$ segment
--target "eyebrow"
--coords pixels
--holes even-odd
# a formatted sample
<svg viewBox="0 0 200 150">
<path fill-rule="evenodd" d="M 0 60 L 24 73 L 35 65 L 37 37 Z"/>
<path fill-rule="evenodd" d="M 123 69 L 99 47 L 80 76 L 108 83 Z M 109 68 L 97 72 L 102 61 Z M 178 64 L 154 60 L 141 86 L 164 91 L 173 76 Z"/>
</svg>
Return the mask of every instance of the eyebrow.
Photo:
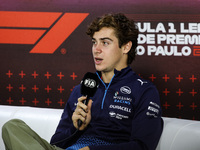
<svg viewBox="0 0 200 150">
<path fill-rule="evenodd" d="M 114 41 L 112 39 L 108 37 L 103 37 L 105 38 L 100 38 L 101 41 L 106 40 Z M 92 40 L 97 40 L 94 38 L 92 38 Z"/>
</svg>

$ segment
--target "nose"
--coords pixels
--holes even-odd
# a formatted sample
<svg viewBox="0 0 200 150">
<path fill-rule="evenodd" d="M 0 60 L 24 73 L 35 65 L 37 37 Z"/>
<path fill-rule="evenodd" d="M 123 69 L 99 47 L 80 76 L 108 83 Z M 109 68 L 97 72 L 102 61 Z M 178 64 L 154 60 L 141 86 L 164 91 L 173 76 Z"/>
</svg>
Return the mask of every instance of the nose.
<svg viewBox="0 0 200 150">
<path fill-rule="evenodd" d="M 101 53 L 102 51 L 101 45 L 99 44 L 94 44 L 93 47 L 93 52 L 96 53 Z"/>
</svg>

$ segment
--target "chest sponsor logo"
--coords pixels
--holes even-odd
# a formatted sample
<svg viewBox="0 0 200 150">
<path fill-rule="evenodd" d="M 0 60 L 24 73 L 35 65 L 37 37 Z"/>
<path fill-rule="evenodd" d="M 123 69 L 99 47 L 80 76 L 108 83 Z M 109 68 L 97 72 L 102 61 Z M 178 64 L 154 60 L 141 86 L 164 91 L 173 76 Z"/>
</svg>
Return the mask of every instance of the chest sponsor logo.
<svg viewBox="0 0 200 150">
<path fill-rule="evenodd" d="M 112 111 L 110 112 L 109 113 L 110 117 L 115 117 L 116 115 L 116 113 Z"/>
<path fill-rule="evenodd" d="M 117 105 L 110 105 L 109 108 L 114 109 L 120 110 L 126 112 L 131 113 L 131 108 L 121 106 Z"/>
<path fill-rule="evenodd" d="M 119 92 L 115 92 L 115 95 L 113 97 L 115 103 L 120 103 L 130 105 L 132 101 L 132 99 L 128 97 L 121 96 L 117 95 L 119 94 Z"/>
<path fill-rule="evenodd" d="M 111 118 L 115 118 L 120 120 L 124 119 L 128 119 L 129 117 L 130 116 L 126 116 L 121 114 L 115 113 L 114 111 L 110 111 L 112 112 L 109 112 L 109 114 Z"/>
<path fill-rule="evenodd" d="M 126 86 L 124 86 L 120 88 L 120 91 L 124 94 L 131 94 L 131 90 L 130 87 Z"/>
</svg>

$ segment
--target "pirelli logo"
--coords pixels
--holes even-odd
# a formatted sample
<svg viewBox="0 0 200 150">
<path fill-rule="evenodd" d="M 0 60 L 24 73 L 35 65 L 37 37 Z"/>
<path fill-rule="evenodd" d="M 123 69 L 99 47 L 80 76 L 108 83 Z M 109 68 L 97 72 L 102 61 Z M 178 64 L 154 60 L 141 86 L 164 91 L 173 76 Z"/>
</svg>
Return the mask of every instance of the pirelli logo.
<svg viewBox="0 0 200 150">
<path fill-rule="evenodd" d="M 51 12 L 29 12 L 7 11 L 0 11 L 0 44 L 33 44 L 34 46 L 30 51 L 30 53 L 36 53 L 51 54 L 55 52 L 56 50 L 70 35 L 80 24 L 89 14 L 87 13 L 73 13 Z"/>
</svg>

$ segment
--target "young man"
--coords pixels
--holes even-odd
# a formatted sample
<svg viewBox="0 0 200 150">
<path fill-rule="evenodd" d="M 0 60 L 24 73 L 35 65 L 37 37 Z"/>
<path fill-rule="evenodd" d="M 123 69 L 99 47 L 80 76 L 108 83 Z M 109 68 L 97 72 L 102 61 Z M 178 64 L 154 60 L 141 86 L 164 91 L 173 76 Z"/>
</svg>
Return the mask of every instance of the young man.
<svg viewBox="0 0 200 150">
<path fill-rule="evenodd" d="M 136 52 L 138 32 L 137 26 L 135 25 L 134 21 L 130 20 L 122 14 L 108 14 L 93 21 L 89 27 L 87 33 L 92 39 L 92 52 L 96 69 L 100 82 L 99 88 L 89 102 L 88 107 L 81 102 L 87 98 L 80 95 L 80 85 L 75 87 L 69 99 L 55 134 L 51 139 L 51 143 L 54 143 L 67 137 L 74 133 L 77 128 L 77 120 L 82 120 L 83 124 L 79 129 L 80 131 L 70 140 L 58 143 L 57 146 L 64 148 L 69 147 L 67 150 L 75 149 L 88 150 L 126 150 L 130 149 L 137 150 L 155 150 L 162 131 L 162 127 L 161 110 L 158 91 L 154 85 L 148 81 L 143 80 L 133 72 L 129 65 L 134 60 Z M 73 103 L 77 103 L 78 98 L 78 103 L 76 107 Z"/>
<path fill-rule="evenodd" d="M 80 94 L 80 85 L 76 86 L 71 94 L 67 103 L 56 131 L 51 140 L 51 144 L 37 137 L 36 143 L 40 143 L 44 149 L 52 149 L 81 150 L 126 150 L 130 149 L 137 150 L 155 150 L 161 134 L 162 133 L 163 123 L 161 116 L 161 109 L 158 91 L 154 85 L 148 81 L 142 79 L 134 73 L 129 66 L 135 58 L 137 43 L 138 31 L 137 27 L 133 21 L 128 19 L 124 14 L 107 14 L 93 21 L 89 27 L 87 33 L 92 39 L 92 52 L 96 69 L 100 84 L 94 96 L 90 100 L 87 106 L 81 102 L 87 98 Z M 9 150 L 12 144 L 5 134 L 8 133 L 9 128 L 16 128 L 16 124 L 23 124 L 30 134 L 30 137 L 36 134 L 21 121 L 17 120 L 7 123 L 3 128 L 3 135 L 5 144 Z M 83 123 L 80 128 L 77 125 L 79 118 Z"/>
</svg>

